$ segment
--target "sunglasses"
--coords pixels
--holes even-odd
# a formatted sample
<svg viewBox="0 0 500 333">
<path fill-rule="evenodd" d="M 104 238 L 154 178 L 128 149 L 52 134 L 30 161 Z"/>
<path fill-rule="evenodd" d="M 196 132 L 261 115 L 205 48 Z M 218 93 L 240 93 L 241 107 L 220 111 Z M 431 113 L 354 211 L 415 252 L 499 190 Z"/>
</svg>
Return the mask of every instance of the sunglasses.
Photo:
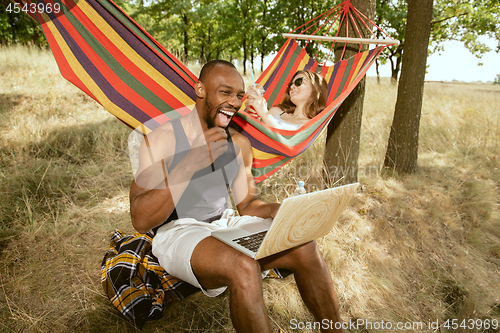
<svg viewBox="0 0 500 333">
<path fill-rule="evenodd" d="M 298 78 L 293 81 L 289 84 L 289 88 L 293 85 L 295 85 L 297 87 L 301 86 L 303 84 L 304 80 L 304 79 L 305 78 L 301 77 L 299 78 Z"/>
</svg>

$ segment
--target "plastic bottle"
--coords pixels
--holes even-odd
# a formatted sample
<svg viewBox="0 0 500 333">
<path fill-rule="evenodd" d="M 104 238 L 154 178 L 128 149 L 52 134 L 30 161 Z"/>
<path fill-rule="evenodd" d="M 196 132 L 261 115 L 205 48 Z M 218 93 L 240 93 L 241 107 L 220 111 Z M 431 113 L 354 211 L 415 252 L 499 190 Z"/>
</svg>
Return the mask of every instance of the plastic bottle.
<svg viewBox="0 0 500 333">
<path fill-rule="evenodd" d="M 304 187 L 304 183 L 303 181 L 299 181 L 297 186 L 294 192 L 294 196 L 305 194 L 306 194 L 306 189 Z"/>
</svg>

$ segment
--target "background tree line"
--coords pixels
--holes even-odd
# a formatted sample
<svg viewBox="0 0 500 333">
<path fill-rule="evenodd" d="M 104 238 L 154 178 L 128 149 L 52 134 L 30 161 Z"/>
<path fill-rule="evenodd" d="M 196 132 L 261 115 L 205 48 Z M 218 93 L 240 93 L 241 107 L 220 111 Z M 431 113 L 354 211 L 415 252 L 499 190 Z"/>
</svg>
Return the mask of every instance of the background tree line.
<svg viewBox="0 0 500 333">
<path fill-rule="evenodd" d="M 277 51 L 284 42 L 283 33 L 289 32 L 338 4 L 338 0 L 193 0 L 114 0 L 118 5 L 164 46 L 182 61 L 195 61 L 204 62 L 217 58 L 236 60 L 263 70 L 265 57 Z M 434 4 L 429 52 L 438 52 L 443 50 L 443 41 L 456 40 L 463 42 L 466 48 L 479 58 L 491 49 L 479 40 L 478 36 L 487 36 L 493 38 L 498 42 L 496 52 L 500 50 L 499 14 L 500 0 L 435 0 Z M 406 0 L 376 0 L 376 11 L 370 18 L 391 36 L 403 42 L 397 47 L 386 48 L 375 65 L 390 63 L 394 82 L 399 78 L 402 61 L 408 4 Z M 0 0 L 0 44 L 31 43 L 41 46 L 46 44 L 42 30 L 28 16 L 21 13 L 16 14 L 8 11 L 10 0 Z M 314 53 L 314 43 L 310 43 L 307 50 Z"/>
<path fill-rule="evenodd" d="M 202 63 L 218 58 L 230 60 L 237 60 L 245 64 L 244 70 L 245 74 L 249 64 L 263 70 L 265 57 L 277 51 L 286 40 L 281 35 L 294 29 L 336 5 L 336 1 L 332 0 L 323 1 L 319 0 L 293 0 L 289 1 L 277 0 L 181 0 L 174 1 L 154 0 L 147 2 L 140 0 L 118 0 L 118 4 L 123 8 L 142 26 L 170 51 L 183 61 L 198 61 Z"/>
<path fill-rule="evenodd" d="M 263 70 L 265 57 L 277 51 L 285 41 L 281 34 L 289 32 L 338 4 L 338 0 L 204 0 L 114 0 L 118 5 L 164 46 L 182 61 L 198 61 L 203 62 L 218 58 L 241 61 L 246 64 L 251 64 Z M 491 49 L 477 37 L 487 36 L 497 41 L 496 52 L 500 51 L 500 34 L 499 23 L 500 0 L 435 0 L 432 20 L 429 52 L 439 52 L 443 50 L 443 41 L 456 40 L 463 42 L 465 47 L 479 58 Z M 394 82 L 398 79 L 401 69 L 408 5 L 408 0 L 376 0 L 376 11 L 370 19 L 394 38 L 400 40 L 401 44 L 397 47 L 386 48 L 375 65 L 390 63 Z M 47 44 L 42 31 L 34 21 L 21 13 L 16 14 L 8 11 L 10 0 L 0 0 L 0 44 L 29 43 L 42 46 Z M 313 43 L 309 43 L 308 51 L 315 52 Z"/>
</svg>

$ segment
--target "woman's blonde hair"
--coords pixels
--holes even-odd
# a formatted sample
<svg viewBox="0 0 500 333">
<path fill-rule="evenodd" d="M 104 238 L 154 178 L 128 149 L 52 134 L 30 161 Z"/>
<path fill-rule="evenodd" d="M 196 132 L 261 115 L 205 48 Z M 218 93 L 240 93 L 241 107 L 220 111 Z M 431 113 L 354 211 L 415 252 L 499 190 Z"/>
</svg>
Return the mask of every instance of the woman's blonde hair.
<svg viewBox="0 0 500 333">
<path fill-rule="evenodd" d="M 278 107 L 286 113 L 294 113 L 296 106 L 290 99 L 290 89 L 297 75 L 304 74 L 306 80 L 310 82 L 312 86 L 312 91 L 310 96 L 304 107 L 304 112 L 307 117 L 311 119 L 326 108 L 327 88 L 326 81 L 318 74 L 312 71 L 306 70 L 300 70 L 295 73 L 292 79 L 289 83 L 286 91 L 280 104 L 276 105 Z"/>
</svg>

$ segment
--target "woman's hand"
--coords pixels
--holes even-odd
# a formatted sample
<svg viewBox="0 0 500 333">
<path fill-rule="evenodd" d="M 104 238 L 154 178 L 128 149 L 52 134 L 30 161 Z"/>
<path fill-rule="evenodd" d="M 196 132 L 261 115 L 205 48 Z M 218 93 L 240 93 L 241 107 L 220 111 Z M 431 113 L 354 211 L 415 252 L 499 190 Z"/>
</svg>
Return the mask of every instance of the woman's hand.
<svg viewBox="0 0 500 333">
<path fill-rule="evenodd" d="M 267 102 L 262 95 L 260 90 L 253 86 L 250 86 L 247 93 L 247 102 L 249 113 L 253 116 L 263 118 L 268 114 Z"/>
<path fill-rule="evenodd" d="M 247 106 L 248 106 L 247 110 L 252 110 L 260 117 L 262 122 L 268 126 L 281 129 L 282 127 L 273 116 L 269 111 L 267 107 L 267 102 L 258 89 L 252 86 L 250 86 L 248 90 L 247 97 Z M 251 112 L 248 113 L 252 114 Z"/>
</svg>

